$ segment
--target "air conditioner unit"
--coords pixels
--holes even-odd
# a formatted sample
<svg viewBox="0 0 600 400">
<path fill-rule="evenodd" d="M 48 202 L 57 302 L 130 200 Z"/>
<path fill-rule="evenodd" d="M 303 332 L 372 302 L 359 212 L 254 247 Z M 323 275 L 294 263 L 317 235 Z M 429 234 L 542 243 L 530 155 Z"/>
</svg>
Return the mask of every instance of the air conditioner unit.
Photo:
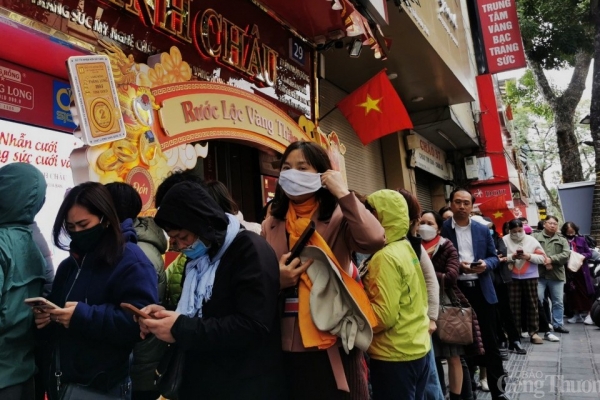
<svg viewBox="0 0 600 400">
<path fill-rule="evenodd" d="M 477 157 L 475 156 L 464 157 L 465 168 L 466 178 L 469 179 L 478 179 L 478 168 Z"/>
</svg>

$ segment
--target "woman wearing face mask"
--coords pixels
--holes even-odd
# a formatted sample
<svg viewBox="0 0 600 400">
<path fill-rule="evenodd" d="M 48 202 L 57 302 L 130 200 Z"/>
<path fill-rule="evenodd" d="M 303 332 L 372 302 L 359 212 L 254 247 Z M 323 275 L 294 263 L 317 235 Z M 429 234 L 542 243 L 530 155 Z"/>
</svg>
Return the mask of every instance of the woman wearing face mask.
<svg viewBox="0 0 600 400">
<path fill-rule="evenodd" d="M 332 170 L 331 163 L 325 150 L 315 143 L 298 141 L 291 144 L 282 155 L 279 181 L 269 217 L 262 224 L 262 234 L 272 246 L 280 261 L 280 287 L 285 301 L 284 316 L 281 321 L 284 356 L 284 370 L 287 380 L 287 397 L 291 399 L 368 399 L 367 383 L 362 352 L 355 348 L 347 355 L 342 348 L 330 344 L 336 340 L 329 333 L 318 331 L 310 321 L 296 311 L 308 306 L 310 280 L 305 272 L 311 264 L 310 260 L 302 264 L 298 258 L 285 265 L 289 252 L 311 219 L 315 222 L 316 230 L 308 243 L 322 249 L 343 272 L 357 277 L 357 271 L 352 267 L 351 258 L 352 251 L 371 254 L 382 248 L 385 242 L 385 233 L 378 221 L 348 189 L 340 173 Z"/>
<path fill-rule="evenodd" d="M 86 182 L 71 189 L 60 207 L 53 229 L 53 241 L 57 247 L 70 251 L 71 255 L 59 265 L 51 292 L 48 299 L 61 308 L 35 314 L 35 321 L 38 329 L 44 329 L 53 346 L 53 360 L 50 366 L 47 385 L 51 399 L 60 398 L 56 388 L 60 386 L 61 393 L 69 384 L 77 384 L 123 399 L 131 398 L 131 387 L 129 376 L 129 357 L 134 345 L 139 339 L 139 328 L 132 316 L 119 307 L 124 301 L 140 308 L 157 301 L 157 284 L 156 273 L 151 263 L 138 246 L 133 243 L 126 243 L 121 232 L 118 218 L 109 191 L 100 183 Z M 71 239 L 69 244 L 65 243 L 67 236 Z"/>
<path fill-rule="evenodd" d="M 439 214 L 433 211 L 424 211 L 421 215 L 420 224 L 418 228 L 418 234 L 423 239 L 422 243 L 427 255 L 433 264 L 438 281 L 441 286 L 443 281 L 446 298 L 440 298 L 440 303 L 450 304 L 450 298 L 456 298 L 463 307 L 470 307 L 469 302 L 457 286 L 457 281 L 460 265 L 457 251 L 451 241 L 440 236 L 443 219 Z M 437 358 L 448 360 L 448 369 L 450 400 L 473 399 L 472 393 L 462 393 L 462 388 L 470 389 L 471 385 L 469 373 L 464 374 L 460 356 L 466 355 L 466 350 L 465 346 L 447 344 L 440 341 L 439 337 L 434 334 L 433 339 L 434 352 Z M 483 346 L 476 317 L 474 314 L 473 324 L 475 343 L 468 349 L 470 354 L 483 354 Z M 444 374 L 442 369 L 438 374 L 441 380 Z"/>
<path fill-rule="evenodd" d="M 509 234 L 504 236 L 503 240 L 507 248 L 507 253 L 506 257 L 509 268 L 512 272 L 512 281 L 509 287 L 510 299 L 510 304 L 513 316 L 513 321 L 518 332 L 522 332 L 521 321 L 521 304 L 525 304 L 528 324 L 526 331 L 529 332 L 531 343 L 536 344 L 543 344 L 542 338 L 538 335 L 539 329 L 538 304 L 538 264 L 543 264 L 545 260 L 545 253 L 541 245 L 534 237 L 525 234 L 522 220 L 514 219 L 508 222 Z M 521 343 L 510 343 L 509 350 L 518 349 Z"/>
<path fill-rule="evenodd" d="M 184 181 L 169 188 L 160 199 L 160 206 L 155 216 L 155 223 L 166 231 L 174 247 L 180 249 L 187 259 L 182 293 L 175 312 L 155 304 L 141 310 L 152 315 L 153 319 L 139 319 L 143 336 L 151 333 L 161 340 L 175 344 L 186 354 L 182 371 L 182 382 L 178 394 L 179 400 L 196 399 L 282 400 L 281 346 L 278 322 L 279 265 L 272 249 L 262 237 L 243 228 L 236 217 L 223 211 L 205 189 L 198 183 Z"/>
<path fill-rule="evenodd" d="M 572 251 L 576 252 L 585 256 L 585 259 L 581 267 L 577 272 L 573 272 L 566 268 L 567 287 L 573 288 L 566 291 L 566 302 L 571 308 L 574 314 L 572 318 L 566 320 L 570 323 L 584 323 L 588 325 L 594 325 L 589 312 L 593 303 L 594 287 L 593 282 L 587 261 L 593 255 L 584 237 L 579 235 L 579 228 L 574 222 L 566 222 L 561 229 L 561 233 L 566 237 Z M 585 318 L 582 318 L 582 314 L 587 314 Z"/>
</svg>

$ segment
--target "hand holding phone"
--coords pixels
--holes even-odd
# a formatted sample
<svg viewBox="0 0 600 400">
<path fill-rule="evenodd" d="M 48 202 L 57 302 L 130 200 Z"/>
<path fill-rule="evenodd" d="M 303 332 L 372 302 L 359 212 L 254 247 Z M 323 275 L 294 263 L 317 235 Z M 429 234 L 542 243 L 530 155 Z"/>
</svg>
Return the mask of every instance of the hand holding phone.
<svg viewBox="0 0 600 400">
<path fill-rule="evenodd" d="M 518 256 L 522 256 L 524 253 L 525 252 L 521 249 L 517 249 L 516 252 L 516 253 Z"/>
<path fill-rule="evenodd" d="M 302 251 L 315 231 L 315 224 L 312 220 L 310 222 L 302 234 L 293 247 L 291 251 L 291 255 L 290 256 L 285 263 L 285 265 L 289 265 L 295 258 L 299 257 Z"/>
<path fill-rule="evenodd" d="M 33 308 L 44 312 L 50 309 L 56 309 L 61 308 L 56 305 L 48 300 L 42 297 L 36 297 L 32 298 L 28 298 L 24 300 L 25 303 Z"/>
<path fill-rule="evenodd" d="M 150 319 L 155 319 L 151 315 L 143 312 L 141 310 L 134 306 L 128 303 L 121 303 L 120 306 L 126 311 L 139 318 Z"/>
</svg>

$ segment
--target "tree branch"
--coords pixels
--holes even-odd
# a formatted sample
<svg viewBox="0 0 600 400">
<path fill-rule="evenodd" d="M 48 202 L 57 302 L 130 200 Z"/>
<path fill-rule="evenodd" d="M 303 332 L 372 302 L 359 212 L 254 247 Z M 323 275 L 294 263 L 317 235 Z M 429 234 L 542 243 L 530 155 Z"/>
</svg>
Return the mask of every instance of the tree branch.
<svg viewBox="0 0 600 400">
<path fill-rule="evenodd" d="M 583 92 L 585 89 L 585 84 L 591 63 L 592 58 L 592 54 L 579 50 L 575 56 L 575 61 L 574 70 L 567 88 L 561 96 L 557 100 L 557 105 L 562 108 L 567 108 L 571 114 L 574 112 L 581 99 Z"/>
<path fill-rule="evenodd" d="M 529 56 L 527 51 L 526 53 L 527 57 L 529 66 L 533 73 L 539 90 L 542 95 L 544 99 L 552 109 L 554 111 L 556 104 L 557 97 L 550 85 L 540 64 L 534 61 Z"/>
<path fill-rule="evenodd" d="M 544 174 L 545 171 L 542 170 L 537 163 L 534 163 L 538 172 L 539 173 L 542 186 L 544 189 L 553 206 L 562 214 L 562 210 L 559 203 L 557 197 L 553 196 L 546 182 Z"/>
</svg>

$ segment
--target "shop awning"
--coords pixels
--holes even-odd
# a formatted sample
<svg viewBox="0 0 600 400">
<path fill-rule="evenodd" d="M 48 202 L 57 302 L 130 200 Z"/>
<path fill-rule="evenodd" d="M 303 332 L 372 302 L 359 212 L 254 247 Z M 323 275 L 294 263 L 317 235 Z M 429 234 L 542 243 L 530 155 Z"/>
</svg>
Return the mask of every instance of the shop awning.
<svg viewBox="0 0 600 400">
<path fill-rule="evenodd" d="M 469 128 L 466 122 L 461 122 L 451 106 L 448 106 L 409 114 L 414 126 L 413 130 L 418 133 L 437 146 L 446 151 L 475 148 L 479 146 L 476 137 L 475 132 Z"/>
<path fill-rule="evenodd" d="M 5 45 L 0 46 L 0 58 L 59 78 L 68 79 L 66 64 L 66 60 L 71 56 L 76 56 L 90 54 L 84 50 L 73 45 L 57 36 L 53 36 L 37 30 L 31 27 L 20 24 L 0 14 L 0 37 Z"/>
</svg>

